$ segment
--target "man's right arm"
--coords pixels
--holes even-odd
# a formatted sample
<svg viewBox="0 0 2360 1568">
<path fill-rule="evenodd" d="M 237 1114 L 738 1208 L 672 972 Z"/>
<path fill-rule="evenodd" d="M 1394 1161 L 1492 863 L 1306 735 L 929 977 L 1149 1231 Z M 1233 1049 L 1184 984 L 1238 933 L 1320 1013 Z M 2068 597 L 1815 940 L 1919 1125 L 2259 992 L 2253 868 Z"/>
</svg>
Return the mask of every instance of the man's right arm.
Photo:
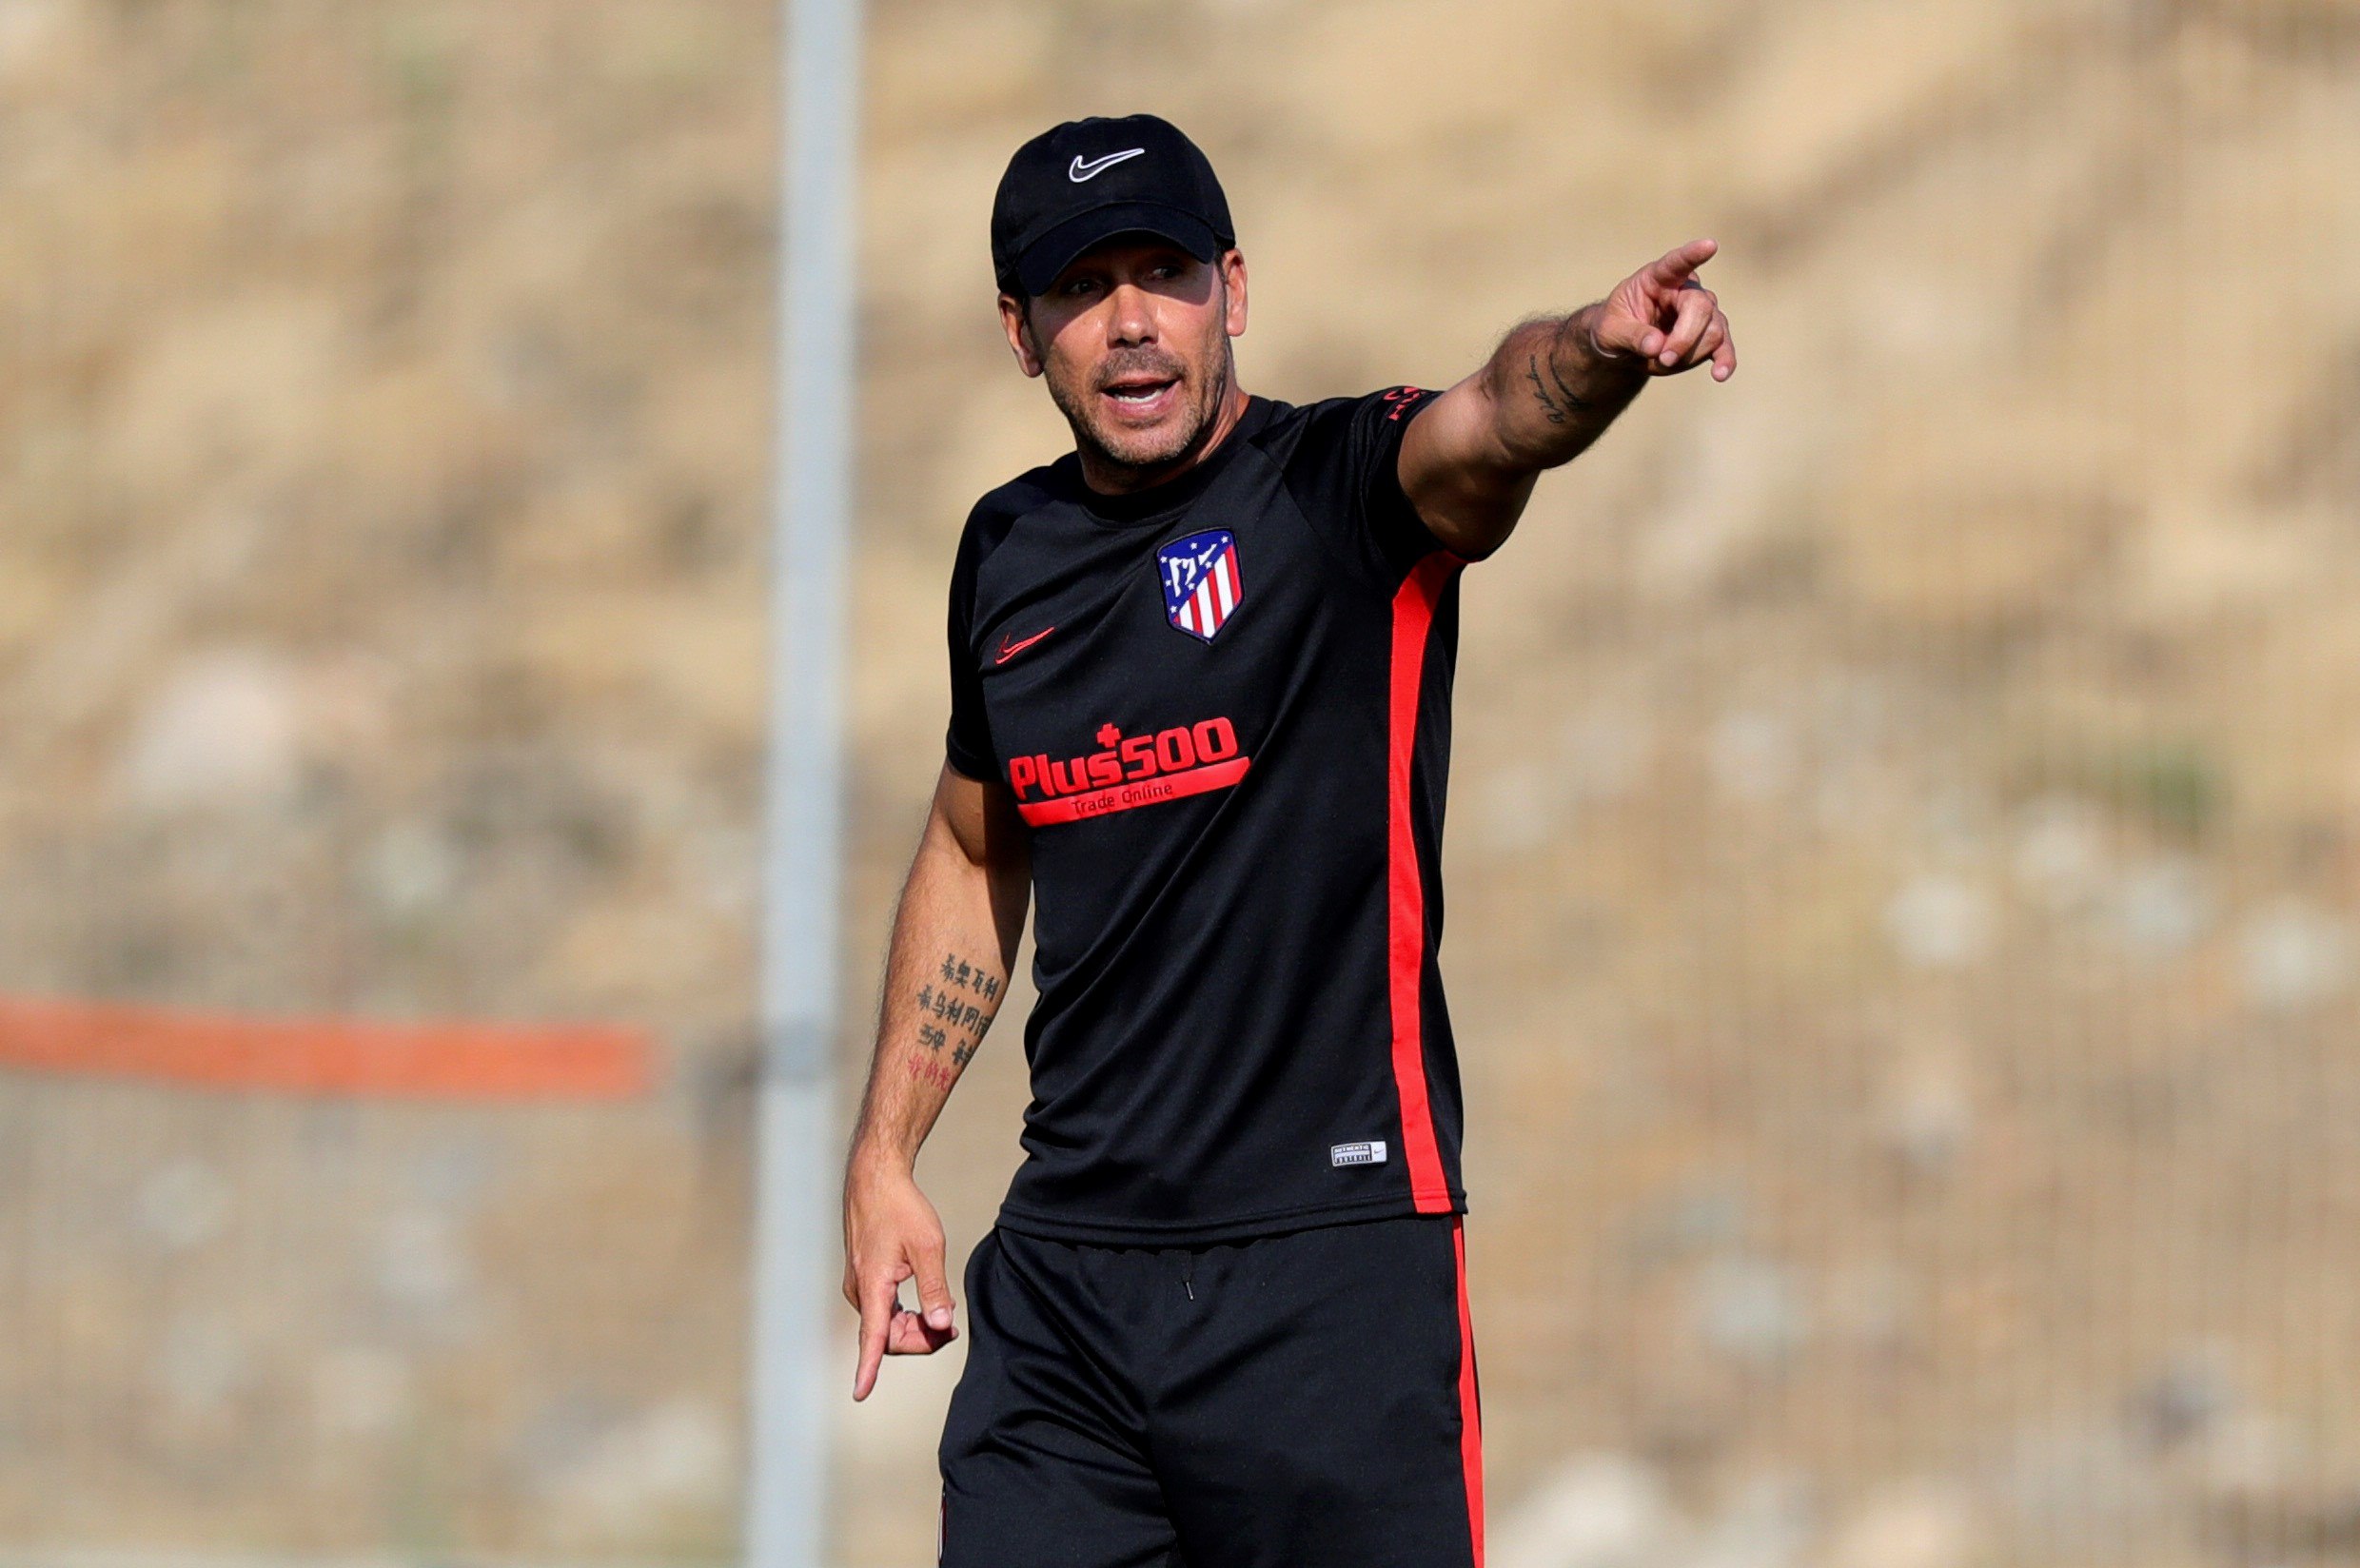
<svg viewBox="0 0 2360 1568">
<path fill-rule="evenodd" d="M 1004 785 L 972 780 L 946 766 L 897 907 L 872 1068 L 851 1149 L 844 1198 L 845 1296 L 860 1313 L 860 1342 L 854 1398 L 866 1399 L 885 1354 L 929 1354 L 955 1335 L 941 1222 L 914 1179 L 917 1152 L 1005 995 L 1031 893 L 1026 830 Z M 899 1305 L 898 1286 L 914 1278 L 919 1299 L 916 1312 Z"/>
</svg>

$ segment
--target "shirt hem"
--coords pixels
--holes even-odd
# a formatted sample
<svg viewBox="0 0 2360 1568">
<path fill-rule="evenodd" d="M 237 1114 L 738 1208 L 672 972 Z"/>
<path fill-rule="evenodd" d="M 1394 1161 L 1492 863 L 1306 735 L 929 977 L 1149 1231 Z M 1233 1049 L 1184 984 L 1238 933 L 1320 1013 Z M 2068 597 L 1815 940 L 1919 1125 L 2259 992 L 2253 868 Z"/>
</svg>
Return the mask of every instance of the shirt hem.
<svg viewBox="0 0 2360 1568">
<path fill-rule="evenodd" d="M 996 1223 L 1003 1228 L 1029 1237 L 1062 1242 L 1122 1246 L 1212 1244 L 1363 1221 L 1445 1212 L 1463 1215 L 1467 1209 L 1464 1191 L 1452 1188 L 1447 1210 L 1420 1209 L 1416 1196 L 1403 1193 L 1204 1221 L 1101 1221 L 1062 1219 L 1004 1202 Z"/>
</svg>

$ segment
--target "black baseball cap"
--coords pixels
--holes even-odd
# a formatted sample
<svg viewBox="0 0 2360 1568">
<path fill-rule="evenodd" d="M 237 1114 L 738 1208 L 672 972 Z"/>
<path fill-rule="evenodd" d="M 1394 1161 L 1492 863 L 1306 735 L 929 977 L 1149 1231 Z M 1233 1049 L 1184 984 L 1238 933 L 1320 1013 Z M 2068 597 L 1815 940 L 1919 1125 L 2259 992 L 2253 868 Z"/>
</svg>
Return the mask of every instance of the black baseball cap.
<svg viewBox="0 0 2360 1568">
<path fill-rule="evenodd" d="M 1166 238 L 1207 264 L 1235 241 L 1226 197 L 1207 157 L 1185 134 L 1158 116 L 1141 114 L 1118 118 L 1094 117 L 1063 123 L 1024 144 L 1013 155 L 997 187 L 990 225 L 994 276 L 1002 289 L 1024 298 L 1044 293 L 1063 269 L 1085 251 L 1121 234 L 1147 233 Z"/>
</svg>

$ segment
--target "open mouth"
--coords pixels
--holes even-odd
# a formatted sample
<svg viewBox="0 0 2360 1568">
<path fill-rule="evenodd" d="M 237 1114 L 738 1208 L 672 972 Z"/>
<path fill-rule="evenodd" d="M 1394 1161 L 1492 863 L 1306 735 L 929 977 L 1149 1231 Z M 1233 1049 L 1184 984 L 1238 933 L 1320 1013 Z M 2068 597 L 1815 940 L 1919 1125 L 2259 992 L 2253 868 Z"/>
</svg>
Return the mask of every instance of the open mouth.
<svg viewBox="0 0 2360 1568">
<path fill-rule="evenodd" d="M 1105 396 L 1118 408 L 1131 416 L 1152 416 L 1161 413 L 1176 397 L 1178 382 L 1175 378 L 1145 377 L 1127 377 L 1111 383 L 1103 389 Z"/>
</svg>

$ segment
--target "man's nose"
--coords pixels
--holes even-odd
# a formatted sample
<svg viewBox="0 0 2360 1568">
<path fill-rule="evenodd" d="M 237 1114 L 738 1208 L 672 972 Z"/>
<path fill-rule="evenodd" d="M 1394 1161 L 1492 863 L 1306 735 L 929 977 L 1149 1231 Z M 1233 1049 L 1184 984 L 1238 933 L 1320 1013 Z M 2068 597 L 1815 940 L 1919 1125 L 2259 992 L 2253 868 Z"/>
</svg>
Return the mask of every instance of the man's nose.
<svg viewBox="0 0 2360 1568">
<path fill-rule="evenodd" d="M 1157 336 L 1149 293 L 1135 285 L 1125 284 L 1117 286 L 1111 295 L 1109 325 L 1111 343 L 1116 346 L 1135 346 L 1154 342 Z"/>
</svg>

